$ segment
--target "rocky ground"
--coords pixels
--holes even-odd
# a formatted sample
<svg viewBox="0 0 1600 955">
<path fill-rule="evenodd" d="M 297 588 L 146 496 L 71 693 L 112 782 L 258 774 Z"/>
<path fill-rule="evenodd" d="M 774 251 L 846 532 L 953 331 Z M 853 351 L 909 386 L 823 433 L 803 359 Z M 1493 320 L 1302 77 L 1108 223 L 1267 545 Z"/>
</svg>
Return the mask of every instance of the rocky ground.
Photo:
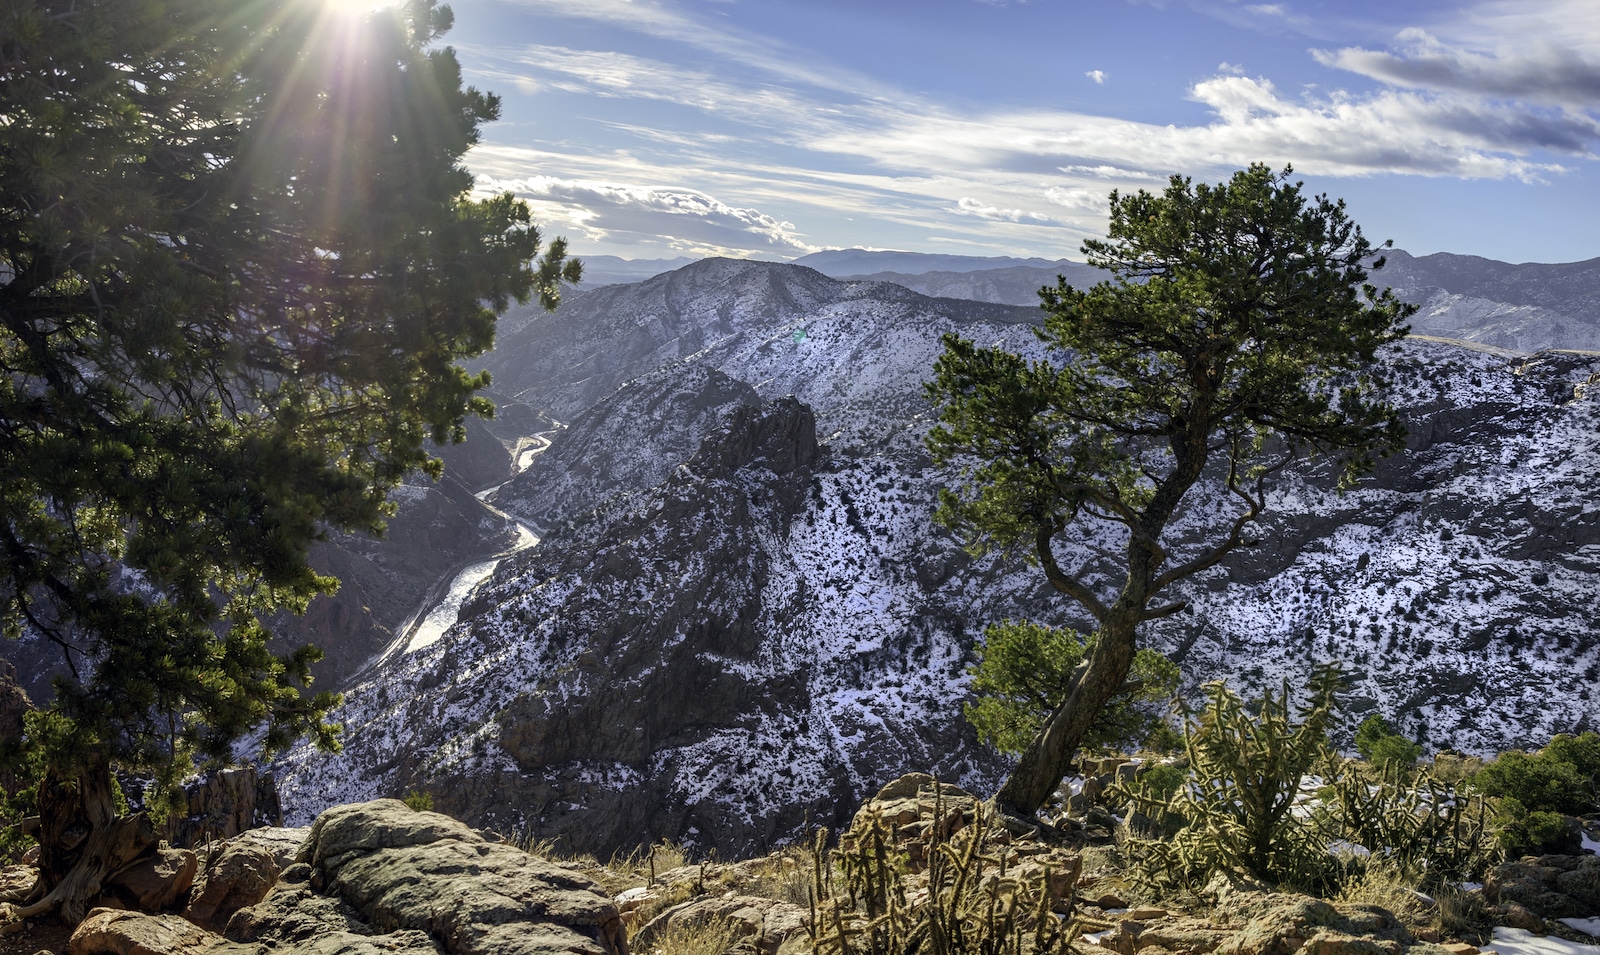
<svg viewBox="0 0 1600 955">
<path fill-rule="evenodd" d="M 1530 857 L 1496 867 L 1478 887 L 1436 900 L 1399 890 L 1381 904 L 1358 894 L 1330 900 L 1276 891 L 1236 878 L 1219 878 L 1178 898 L 1159 898 L 1116 863 L 1116 847 L 1090 844 L 1083 826 L 1038 827 L 992 817 L 974 795 L 924 775 L 910 775 L 891 782 L 859 809 L 830 856 L 797 847 L 737 863 L 687 863 L 670 846 L 603 865 L 590 858 L 551 860 L 445 816 L 387 800 L 335 807 L 304 829 L 261 828 L 194 850 L 161 847 L 113 878 L 87 919 L 69 934 L 41 919 L 0 928 L 0 952 L 61 952 L 73 955 L 257 955 L 268 952 L 361 955 L 395 952 L 435 955 L 627 955 L 631 952 L 772 955 L 838 950 L 826 926 L 865 924 L 842 884 L 860 882 L 861 860 L 880 852 L 912 918 L 951 878 L 934 860 L 972 845 L 971 901 L 1034 887 L 1040 902 L 1020 916 L 1072 934 L 1078 955 L 1476 955 L 1492 924 L 1583 939 L 1563 920 L 1600 914 L 1600 858 L 1591 855 Z M 15 865 L 0 872 L 5 887 L 28 884 L 32 868 Z M 981 904 L 957 913 L 965 926 L 986 918 Z M 812 918 L 823 927 L 820 945 L 813 939 Z"/>
</svg>

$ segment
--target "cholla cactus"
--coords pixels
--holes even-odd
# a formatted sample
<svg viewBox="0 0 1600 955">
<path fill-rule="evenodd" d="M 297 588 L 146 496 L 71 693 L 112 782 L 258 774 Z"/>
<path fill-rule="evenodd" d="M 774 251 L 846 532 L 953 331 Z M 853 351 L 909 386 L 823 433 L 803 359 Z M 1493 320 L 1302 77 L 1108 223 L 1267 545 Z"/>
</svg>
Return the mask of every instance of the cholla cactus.
<svg viewBox="0 0 1600 955">
<path fill-rule="evenodd" d="M 1261 880 L 1313 884 L 1324 880 L 1329 869 L 1328 838 L 1316 820 L 1294 810 L 1304 778 L 1329 754 L 1325 733 L 1344 681 L 1336 668 L 1322 668 L 1310 681 L 1310 698 L 1291 721 L 1292 699 L 1287 681 L 1280 695 L 1264 692 L 1256 716 L 1250 715 L 1240 697 L 1219 681 L 1205 687 L 1210 702 L 1184 734 L 1190 778 L 1164 799 L 1141 786 L 1125 787 L 1121 793 L 1138 813 L 1164 822 L 1183 821 L 1170 839 L 1134 843 L 1148 868 L 1185 882 L 1221 869 L 1241 871 Z"/>
<path fill-rule="evenodd" d="M 1331 791 L 1334 799 L 1330 821 L 1338 827 L 1338 835 L 1411 873 L 1421 885 L 1479 877 L 1499 857 L 1489 808 L 1483 796 L 1461 792 L 1424 768 L 1411 773 L 1398 762 L 1389 762 L 1374 780 L 1352 770 L 1346 762 Z"/>
<path fill-rule="evenodd" d="M 1007 869 L 1008 847 L 992 845 L 985 815 L 980 808 L 973 822 L 948 835 L 938 826 L 929 828 L 926 872 L 913 876 L 907 855 L 896 846 L 891 822 L 877 815 L 856 826 L 846 847 L 827 853 L 825 831 L 819 831 L 813 841 L 813 882 L 810 938 L 817 955 L 1066 955 L 1077 928 L 1052 912 L 1048 871 L 1034 883 Z M 844 882 L 844 893 L 836 892 L 835 866 Z"/>
</svg>

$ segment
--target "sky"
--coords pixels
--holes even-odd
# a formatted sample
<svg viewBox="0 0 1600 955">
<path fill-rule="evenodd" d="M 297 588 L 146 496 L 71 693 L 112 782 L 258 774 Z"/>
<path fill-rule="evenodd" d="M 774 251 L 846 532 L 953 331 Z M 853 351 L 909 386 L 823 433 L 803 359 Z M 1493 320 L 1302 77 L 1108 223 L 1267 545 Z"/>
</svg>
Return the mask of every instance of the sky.
<svg viewBox="0 0 1600 955">
<path fill-rule="evenodd" d="M 1445 251 L 1519 262 L 1565 262 L 1600 257 L 1600 7 L 1594 0 L 1433 0 L 1252 3 L 1229 0 L 450 0 L 457 23 L 445 40 L 457 49 L 468 83 L 502 97 L 502 115 L 466 159 L 484 193 L 509 190 L 529 201 L 545 235 L 565 235 L 573 253 L 641 258 L 718 255 L 789 259 L 828 247 L 1081 259 L 1081 242 L 1104 233 L 1110 191 L 1162 190 L 1172 174 L 1215 183 L 1253 162 L 1292 167 L 1309 191 L 1343 199 L 1368 238 L 1419 254 Z"/>
</svg>

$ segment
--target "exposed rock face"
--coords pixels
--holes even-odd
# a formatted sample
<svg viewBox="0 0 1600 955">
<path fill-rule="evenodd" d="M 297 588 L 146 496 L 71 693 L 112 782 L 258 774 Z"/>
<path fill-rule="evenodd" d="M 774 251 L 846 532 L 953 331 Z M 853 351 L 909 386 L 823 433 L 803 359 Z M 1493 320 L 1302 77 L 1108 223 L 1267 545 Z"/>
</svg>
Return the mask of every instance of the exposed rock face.
<svg viewBox="0 0 1600 955">
<path fill-rule="evenodd" d="M 186 849 L 174 849 L 163 844 L 131 866 L 122 869 L 108 878 L 107 887 L 125 896 L 132 905 L 144 912 L 160 912 L 187 898 L 197 870 L 197 857 L 193 851 Z"/>
<path fill-rule="evenodd" d="M 799 600 L 788 571 L 802 546 L 809 560 L 841 562 L 834 536 L 852 525 L 850 505 L 838 506 L 807 406 L 782 398 L 759 410 L 742 405 L 657 489 L 621 497 L 512 561 L 466 607 L 475 636 L 407 657 L 403 681 L 361 699 L 377 707 L 343 717 L 352 729 L 344 758 L 326 761 L 306 752 L 292 784 L 297 792 L 338 793 L 352 763 L 393 791 L 425 787 L 443 809 L 506 831 L 526 831 L 603 855 L 663 837 L 681 838 L 732 856 L 800 831 L 805 822 L 839 824 L 839 814 L 880 783 L 882 768 L 930 767 L 987 781 L 994 771 L 961 723 L 923 721 L 953 693 L 959 665 L 941 628 L 952 609 L 925 607 L 915 638 L 894 641 L 857 629 L 858 609 L 845 605 L 807 627 L 792 616 Z M 871 597 L 880 566 L 837 563 L 832 586 Z M 475 724 L 466 729 L 456 716 L 465 700 L 474 700 Z M 860 712 L 861 675 L 875 691 Z M 938 683 L 909 676 L 936 669 Z M 522 639 L 531 625 L 542 628 L 537 640 Z M 395 719 L 417 731 L 399 734 Z"/>
<path fill-rule="evenodd" d="M 192 902 L 189 916 L 209 908 L 209 920 L 226 913 L 231 902 L 252 894 L 257 901 L 233 915 L 223 936 L 177 916 L 97 909 L 74 931 L 68 950 L 75 955 L 251 955 L 267 950 L 354 955 L 401 952 L 417 955 L 629 955 L 617 907 L 590 879 L 541 861 L 509 845 L 489 841 L 453 819 L 430 812 L 416 812 L 394 799 L 329 810 L 306 832 L 280 830 L 249 834 L 226 845 Z M 304 834 L 293 864 L 278 873 L 287 841 Z"/>
<path fill-rule="evenodd" d="M 569 519 L 533 550 L 503 563 L 442 640 L 353 689 L 339 718 L 350 732 L 338 762 L 299 752 L 284 767 L 285 806 L 303 820 L 326 803 L 423 788 L 474 823 L 545 836 L 602 855 L 666 837 L 736 856 L 798 834 L 804 822 L 842 824 L 836 813 L 905 771 L 929 770 L 981 793 L 1002 770 L 958 717 L 972 642 L 987 622 L 1012 616 L 1083 628 L 1085 619 L 1020 561 L 970 558 L 929 520 L 936 489 L 954 478 L 932 470 L 920 444 L 932 414 L 921 389 L 946 331 L 1036 355 L 1029 311 L 922 298 L 890 286 L 836 282 L 795 266 L 710 261 L 636 285 L 595 290 L 553 319 L 510 324 L 490 365 L 500 384 L 575 412 L 663 362 L 710 367 L 771 399 L 790 394 L 814 412 L 818 449 L 812 458 L 799 417 L 773 401 L 759 414 L 716 376 L 663 372 L 617 398 L 631 408 L 722 408 L 691 454 L 684 436 L 710 424 L 577 419 L 547 452 L 592 460 L 613 439 L 631 446 L 604 452 L 615 460 L 651 462 L 605 490 L 567 483 L 538 507 Z M 1305 462 L 1279 478 L 1259 544 L 1172 591 L 1191 611 L 1148 625 L 1145 639 L 1180 662 L 1193 685 L 1220 676 L 1249 691 L 1339 658 L 1356 670 L 1352 723 L 1374 709 L 1432 745 L 1492 751 L 1600 722 L 1592 687 L 1600 670 L 1600 618 L 1590 597 L 1600 582 L 1599 361 L 1569 354 L 1519 359 L 1427 342 L 1407 342 L 1385 358 L 1412 435 L 1407 450 L 1346 495 L 1337 494 L 1326 462 Z M 1173 554 L 1191 553 L 1231 505 L 1214 487 L 1197 492 L 1177 523 Z M 1109 543 L 1092 524 L 1058 549 L 1061 562 L 1106 581 L 1091 546 Z"/>
<path fill-rule="evenodd" d="M 702 364 L 677 363 L 629 382 L 577 417 L 530 466 L 499 489 L 493 499 L 495 505 L 542 527 L 552 527 L 597 505 L 622 490 L 641 490 L 662 482 L 679 463 L 694 453 L 731 410 L 740 406 L 759 408 L 762 402 L 754 388 Z"/>
<path fill-rule="evenodd" d="M 1535 858 L 1531 857 L 1498 866 L 1485 876 L 1484 893 L 1492 903 L 1521 905 L 1542 919 L 1590 918 L 1600 911 L 1600 857 L 1593 855 L 1550 855 Z M 1543 931 L 1543 924 L 1530 927 Z"/>
<path fill-rule="evenodd" d="M 186 805 L 183 814 L 170 816 L 164 833 L 175 846 L 194 847 L 211 840 L 228 839 L 258 827 L 281 825 L 282 815 L 275 780 L 270 774 L 262 774 L 254 765 L 217 770 L 185 785 L 184 794 Z"/>
<path fill-rule="evenodd" d="M 68 955 L 179 955 L 183 953 L 206 953 L 214 950 L 224 940 L 177 915 L 151 915 L 127 910 L 97 909 L 92 911 L 73 933 L 69 942 Z"/>
</svg>

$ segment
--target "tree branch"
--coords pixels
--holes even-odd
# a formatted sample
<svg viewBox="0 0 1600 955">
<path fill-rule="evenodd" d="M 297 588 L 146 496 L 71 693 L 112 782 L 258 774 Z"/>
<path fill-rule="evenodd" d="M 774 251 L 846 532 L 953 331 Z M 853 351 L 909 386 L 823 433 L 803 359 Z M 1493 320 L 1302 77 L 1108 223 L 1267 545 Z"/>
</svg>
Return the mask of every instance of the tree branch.
<svg viewBox="0 0 1600 955">
<path fill-rule="evenodd" d="M 1078 602 L 1098 621 L 1104 621 L 1110 612 L 1089 587 L 1063 571 L 1056 560 L 1051 545 L 1051 538 L 1062 528 L 1046 526 L 1039 529 L 1036 536 L 1036 548 L 1039 559 L 1049 581 L 1055 589 L 1068 595 Z"/>
</svg>

